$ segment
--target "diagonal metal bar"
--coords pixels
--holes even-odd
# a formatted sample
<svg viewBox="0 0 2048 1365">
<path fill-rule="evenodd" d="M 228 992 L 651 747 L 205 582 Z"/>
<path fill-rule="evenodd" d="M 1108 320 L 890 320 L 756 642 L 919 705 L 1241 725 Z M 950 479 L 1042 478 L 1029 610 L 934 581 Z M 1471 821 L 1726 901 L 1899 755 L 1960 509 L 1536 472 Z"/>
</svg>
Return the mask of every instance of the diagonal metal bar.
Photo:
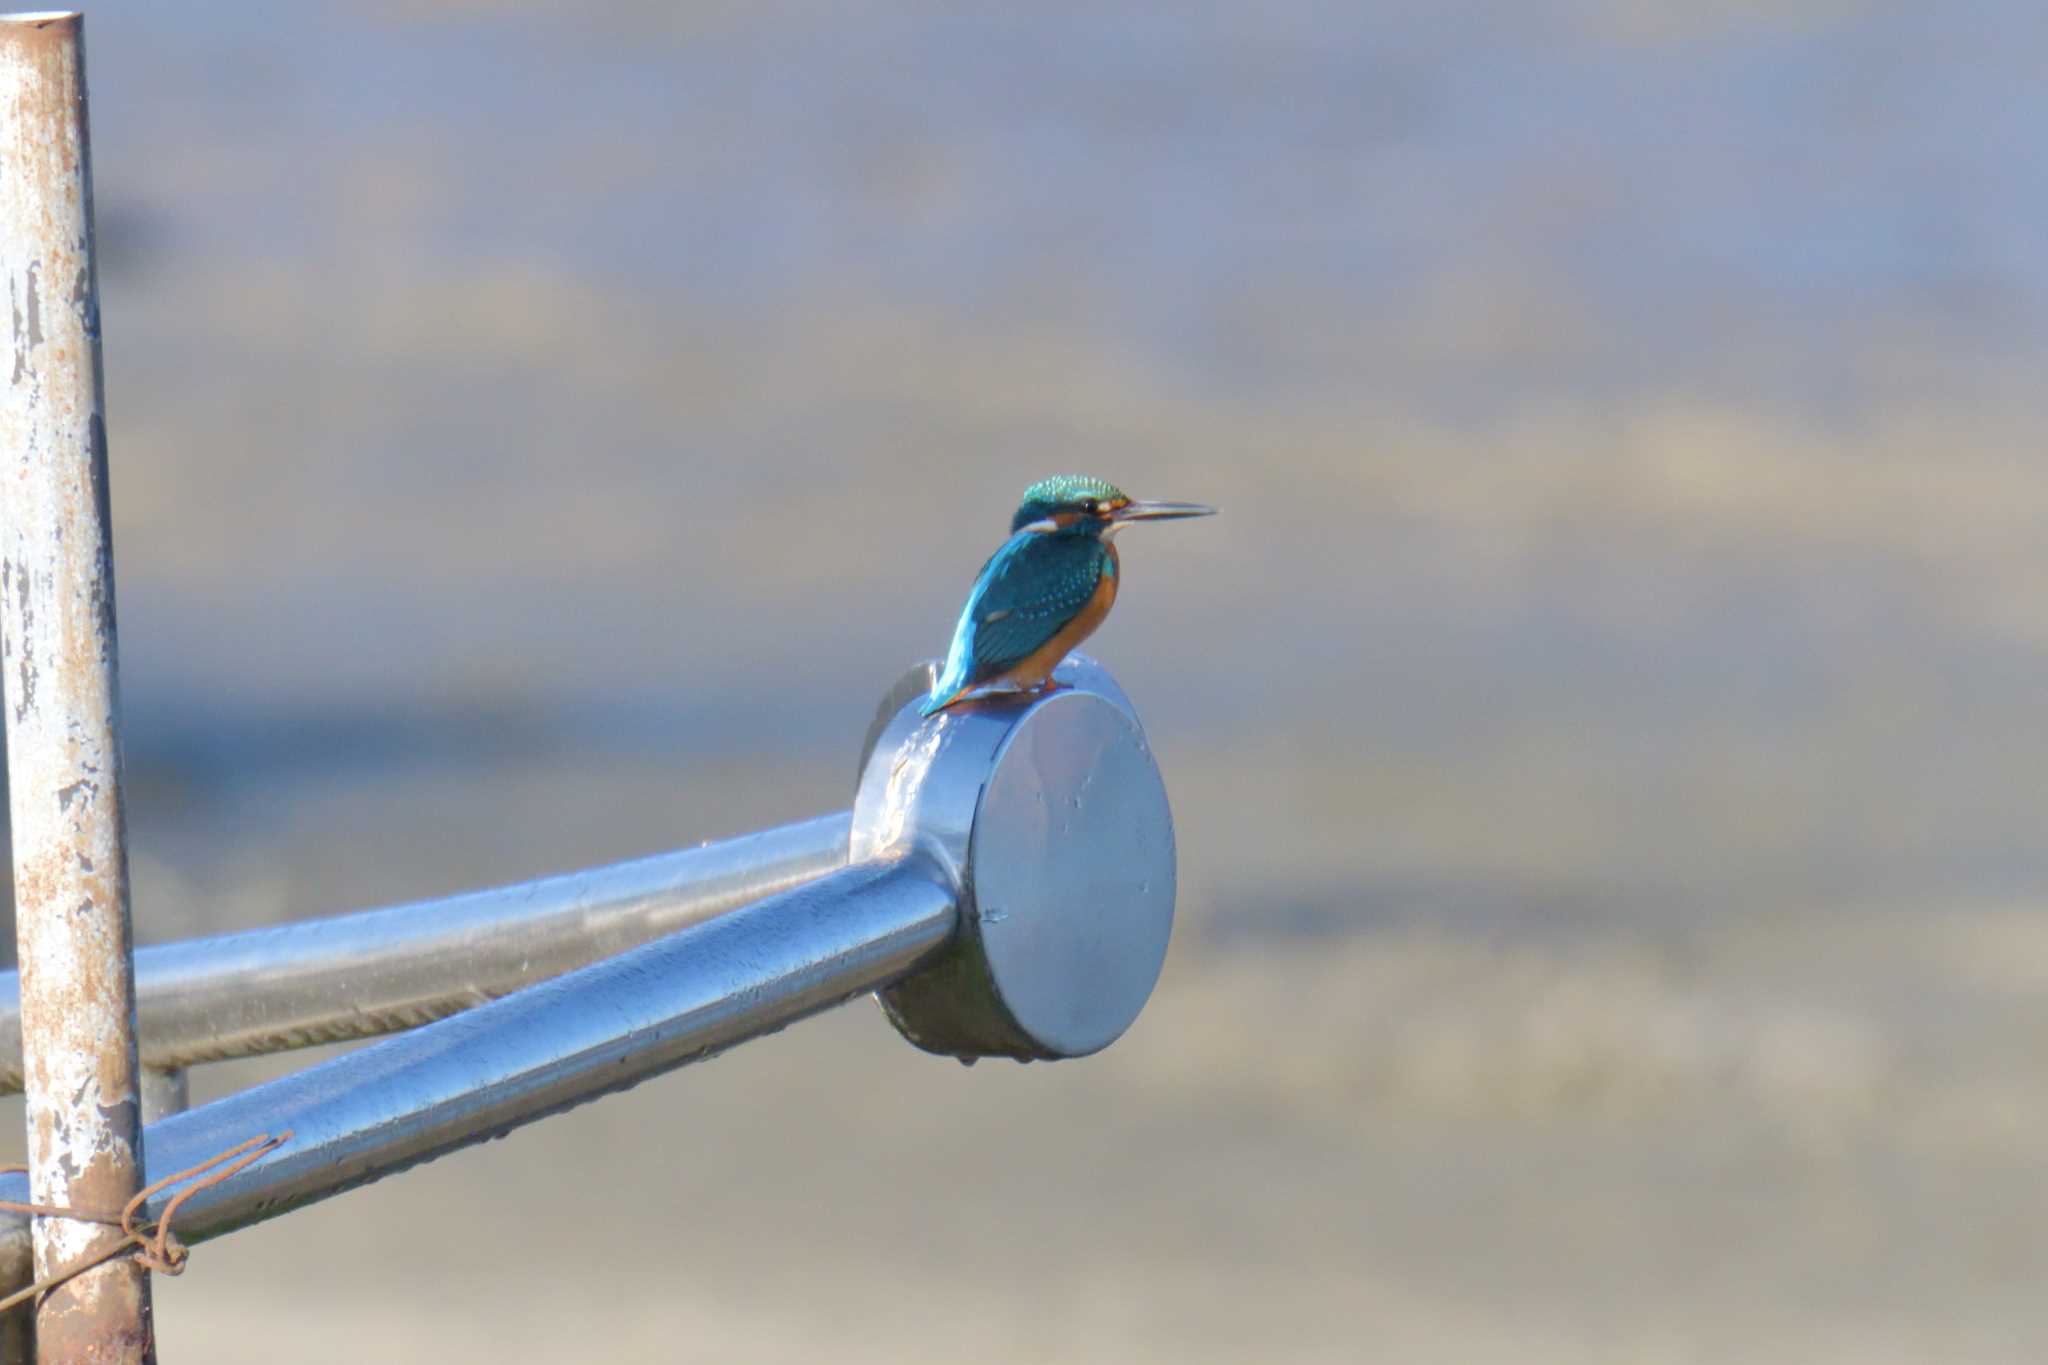
<svg viewBox="0 0 2048 1365">
<path fill-rule="evenodd" d="M 483 1003 L 846 866 L 851 815 L 839 813 L 675 852 L 523 883 L 358 913 L 144 948 L 135 953 L 141 1059 L 160 1070 L 400 1031 Z M 0 972 L 0 1094 L 22 1087 L 18 976 Z"/>
<path fill-rule="evenodd" d="M 148 1126 L 149 1180 L 190 1167 L 259 1133 L 293 1132 L 290 1142 L 232 1180 L 194 1196 L 179 1212 L 176 1231 L 186 1241 L 199 1241 L 322 1199 L 686 1064 L 889 984 L 945 948 L 958 927 L 957 892 L 941 867 L 923 854 L 851 866 L 493 1002 Z M 20 1219 L 0 1218 L 0 1266 L 17 1263 L 24 1230 Z M 26 1189 L 19 1177 L 0 1178 L 0 1199 L 21 1199 Z M 148 1208 L 154 1218 L 174 1191 L 165 1191 Z"/>
</svg>

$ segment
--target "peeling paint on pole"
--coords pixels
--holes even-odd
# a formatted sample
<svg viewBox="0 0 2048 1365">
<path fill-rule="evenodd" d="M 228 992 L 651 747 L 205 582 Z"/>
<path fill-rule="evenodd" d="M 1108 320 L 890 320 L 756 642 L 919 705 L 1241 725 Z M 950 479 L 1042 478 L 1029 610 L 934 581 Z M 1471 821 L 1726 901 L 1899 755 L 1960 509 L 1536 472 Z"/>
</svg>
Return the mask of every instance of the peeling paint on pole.
<svg viewBox="0 0 2048 1365">
<path fill-rule="evenodd" d="M 31 1185 L 36 1202 L 116 1212 L 139 1186 L 140 1136 L 129 913 L 116 707 L 115 625 L 81 17 L 74 13 L 0 16 L 0 260 L 11 323 L 12 361 L 0 401 L 0 683 L 4 685 L 21 983 Z M 153 1359 L 148 1276 L 132 1258 L 121 1258 L 53 1289 L 36 1310 L 37 1356 L 44 1361 L 143 1361 Z M 50 1275 L 118 1239 L 119 1233 L 92 1222 L 40 1217 L 33 1228 L 36 1273 Z"/>
</svg>

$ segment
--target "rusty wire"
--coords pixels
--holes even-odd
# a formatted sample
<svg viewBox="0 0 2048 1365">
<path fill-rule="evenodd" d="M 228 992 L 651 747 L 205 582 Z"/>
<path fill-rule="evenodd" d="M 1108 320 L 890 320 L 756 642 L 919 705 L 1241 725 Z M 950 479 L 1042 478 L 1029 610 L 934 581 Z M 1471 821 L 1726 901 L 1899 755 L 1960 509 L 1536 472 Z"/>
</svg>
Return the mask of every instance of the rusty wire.
<svg viewBox="0 0 2048 1365">
<path fill-rule="evenodd" d="M 132 1249 L 146 1269 L 170 1276 L 180 1275 L 189 1259 L 189 1249 L 176 1235 L 171 1224 L 178 1210 L 191 1196 L 229 1179 L 289 1141 L 294 1134 L 289 1129 L 280 1135 L 259 1134 L 202 1162 L 150 1184 L 131 1198 L 118 1215 L 58 1206 L 0 1200 L 0 1210 L 34 1216 L 59 1217 L 116 1227 L 124 1234 L 120 1242 L 0 1299 L 0 1314 Z M 153 1223 L 138 1223 L 138 1215 L 148 1200 L 163 1189 L 189 1183 L 166 1203 L 162 1216 Z M 28 1172 L 26 1165 L 0 1166 L 0 1175 Z"/>
</svg>

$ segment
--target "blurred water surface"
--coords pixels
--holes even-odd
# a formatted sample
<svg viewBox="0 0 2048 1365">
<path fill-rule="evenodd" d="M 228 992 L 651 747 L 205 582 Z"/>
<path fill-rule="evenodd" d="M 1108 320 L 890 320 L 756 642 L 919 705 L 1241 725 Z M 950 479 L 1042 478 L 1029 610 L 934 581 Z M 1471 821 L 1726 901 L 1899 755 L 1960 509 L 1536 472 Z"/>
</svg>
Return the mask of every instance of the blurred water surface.
<svg viewBox="0 0 2048 1365">
<path fill-rule="evenodd" d="M 840 807 L 872 702 L 908 661 L 941 650 L 966 583 L 1032 478 L 1079 469 L 1225 515 L 1125 537 L 1125 602 L 1094 646 L 1140 704 L 1182 827 L 1183 924 L 1157 1004 L 1126 1041 L 1088 1064 L 963 1072 L 908 1052 L 864 1008 L 204 1251 L 192 1278 L 160 1289 L 165 1350 L 234 1359 L 742 1358 L 1105 1360 L 2031 1360 L 2048 1351 L 2041 1132 L 2048 953 L 2040 774 L 2048 769 L 2048 472 L 2040 453 L 2048 346 L 2048 10 L 2007 0 L 1929 7 L 1856 0 L 862 6 L 397 0 L 375 5 L 96 5 L 89 29 L 138 934 L 164 938 L 514 879 Z M 263 1071 L 206 1072 L 202 1095 Z"/>
</svg>

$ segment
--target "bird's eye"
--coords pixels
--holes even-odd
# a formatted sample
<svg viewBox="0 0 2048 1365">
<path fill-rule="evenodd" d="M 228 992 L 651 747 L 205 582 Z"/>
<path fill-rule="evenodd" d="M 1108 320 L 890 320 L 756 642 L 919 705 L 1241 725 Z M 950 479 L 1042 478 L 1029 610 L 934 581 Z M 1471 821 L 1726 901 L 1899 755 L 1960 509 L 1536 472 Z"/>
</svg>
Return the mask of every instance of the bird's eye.
<svg viewBox="0 0 2048 1365">
<path fill-rule="evenodd" d="M 1098 503 L 1096 499 L 1091 498 L 1083 501 L 1082 509 L 1086 515 L 1092 516 L 1097 514 L 1098 510 Z"/>
</svg>

